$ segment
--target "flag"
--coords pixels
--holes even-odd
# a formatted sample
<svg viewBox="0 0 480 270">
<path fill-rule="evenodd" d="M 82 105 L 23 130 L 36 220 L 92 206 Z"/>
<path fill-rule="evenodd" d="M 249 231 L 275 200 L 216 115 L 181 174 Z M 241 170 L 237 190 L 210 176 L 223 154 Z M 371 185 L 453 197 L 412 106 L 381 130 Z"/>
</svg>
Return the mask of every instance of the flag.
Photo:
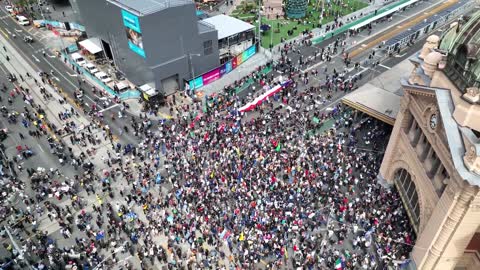
<svg viewBox="0 0 480 270">
<path fill-rule="evenodd" d="M 313 119 L 312 119 L 314 123 L 318 124 L 320 121 L 317 117 L 313 117 Z"/>
<path fill-rule="evenodd" d="M 97 241 L 103 239 L 105 235 L 104 231 L 101 231 L 97 233 L 96 238 Z"/>
<path fill-rule="evenodd" d="M 245 240 L 244 233 L 242 232 L 239 237 L 239 241 L 244 241 Z"/>
<path fill-rule="evenodd" d="M 335 263 L 335 269 L 338 270 L 342 270 L 343 268 L 343 263 L 341 259 L 339 258 L 338 258 Z"/>
<path fill-rule="evenodd" d="M 275 150 L 278 152 L 281 150 L 281 145 L 279 142 Z"/>
<path fill-rule="evenodd" d="M 160 184 L 162 182 L 162 178 L 160 173 L 158 171 L 156 178 L 156 184 Z"/>
</svg>

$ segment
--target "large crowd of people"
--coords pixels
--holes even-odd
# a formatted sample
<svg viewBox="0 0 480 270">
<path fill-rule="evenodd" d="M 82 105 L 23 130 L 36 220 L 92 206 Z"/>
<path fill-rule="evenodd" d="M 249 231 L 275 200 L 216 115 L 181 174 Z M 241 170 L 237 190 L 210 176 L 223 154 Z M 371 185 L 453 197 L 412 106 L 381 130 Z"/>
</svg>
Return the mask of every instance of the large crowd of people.
<svg viewBox="0 0 480 270">
<path fill-rule="evenodd" d="M 198 105 L 191 106 L 193 113 L 162 121 L 152 129 L 151 122 L 145 114 L 140 121 L 131 118 L 131 131 L 144 141 L 137 145 L 112 143 L 104 161 L 108 168 L 94 174 L 93 167 L 80 168 L 76 178 L 64 182 L 52 180 L 61 175 L 59 171 L 30 171 L 30 183 L 36 192 L 35 196 L 21 195 L 25 209 L 12 205 L 4 210 L 21 218 L 10 224 L 16 234 L 23 230 L 31 235 L 22 242 L 23 256 L 28 257 L 35 269 L 60 269 L 66 265 L 71 269 L 91 269 L 95 267 L 135 269 L 126 259 L 120 263 L 118 252 L 129 252 L 141 260 L 140 269 L 151 269 L 160 262 L 172 269 L 290 269 L 300 267 L 311 269 L 331 269 L 340 265 L 345 269 L 382 269 L 388 265 L 400 264 L 407 258 L 415 239 L 396 190 L 379 185 L 376 177 L 381 159 L 380 151 L 387 135 L 383 125 L 372 119 L 357 120 L 341 106 L 336 106 L 329 112 L 319 112 L 325 93 L 338 90 L 336 86 L 310 87 L 303 91 L 297 91 L 297 81 L 293 83 L 251 112 L 241 114 L 238 110 L 243 101 L 234 94 L 225 96 L 228 101 L 224 107 L 202 111 Z M 46 215 L 51 222 L 57 222 L 64 239 L 75 238 L 75 246 L 60 246 L 45 232 L 38 230 L 39 218 Z M 108 136 L 91 138 L 86 134 L 76 136 L 70 141 L 87 147 L 100 141 L 109 140 Z M 3 243 L 16 259 L 20 254 L 11 244 Z M 12 191 L 21 190 L 22 180 L 10 186 Z M 95 201 L 87 201 L 84 194 L 95 195 Z M 325 126 L 333 122 L 331 129 Z"/>
<path fill-rule="evenodd" d="M 165 265 L 169 269 L 385 269 L 389 266 L 400 266 L 406 261 L 416 239 L 396 189 L 378 184 L 377 175 L 389 129 L 374 119 L 356 116 L 341 105 L 332 105 L 330 110 L 321 110 L 339 91 L 348 92 L 355 88 L 357 77 L 348 75 L 347 70 L 311 70 L 304 73 L 299 71 L 318 59 L 328 62 L 346 45 L 338 39 L 332 45 L 315 52 L 312 57 L 304 58 L 299 50 L 300 42 L 286 43 L 280 49 L 281 59 L 276 63 L 260 67 L 245 78 L 234 83 L 222 92 L 193 104 L 177 104 L 174 98 L 168 102 L 173 119 L 156 121 L 146 113 L 136 117 L 125 117 L 125 127 L 120 128 L 118 134 L 125 132 L 139 140 L 137 144 L 114 142 L 112 131 L 93 124 L 76 133 L 71 132 L 77 127 L 71 117 L 78 114 L 73 108 L 57 114 L 66 125 L 53 129 L 66 140 L 62 144 L 49 137 L 44 121 L 27 106 L 15 115 L 9 114 L 18 96 L 28 101 L 24 91 L 12 91 L 0 110 L 9 121 L 9 125 L 21 125 L 28 130 L 19 137 L 46 138 L 52 153 L 76 175 L 68 179 L 60 169 L 23 168 L 20 160 L 28 158 L 28 146 L 19 145 L 18 155 L 3 163 L 0 216 L 9 227 L 1 230 L 3 247 L 10 255 L 0 259 L 1 269 L 24 269 L 29 263 L 33 269 L 155 269 Z M 239 112 L 239 108 L 279 82 L 276 78 L 261 71 L 267 68 L 282 71 L 288 86 L 248 113 Z M 109 149 L 101 159 L 104 164 L 92 164 L 87 157 L 96 156 L 96 145 L 106 145 Z M 47 222 L 54 224 L 63 239 L 57 239 L 39 226 Z M 235 92 L 246 84 L 261 85 L 242 99 Z M 88 113 L 97 124 L 105 120 L 95 107 Z M 78 156 L 65 143 L 83 149 Z M 298 62 L 291 59 L 292 53 L 300 55 Z M 43 88 L 42 93 L 44 100 L 50 99 Z M 18 238 L 18 245 L 7 238 Z M 349 64 L 348 54 L 344 59 L 347 68 Z M 153 114 L 160 108 L 149 108 Z"/>
</svg>

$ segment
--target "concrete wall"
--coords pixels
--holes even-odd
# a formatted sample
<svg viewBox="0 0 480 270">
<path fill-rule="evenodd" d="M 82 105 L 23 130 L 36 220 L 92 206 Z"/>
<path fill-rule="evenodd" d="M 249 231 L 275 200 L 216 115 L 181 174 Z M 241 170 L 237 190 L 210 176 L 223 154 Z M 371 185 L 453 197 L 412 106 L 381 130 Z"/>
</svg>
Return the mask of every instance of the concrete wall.
<svg viewBox="0 0 480 270">
<path fill-rule="evenodd" d="M 162 80 L 172 76 L 177 76 L 180 88 L 184 86 L 184 80 L 192 78 L 187 54 L 200 54 L 201 56 L 192 56 L 193 69 L 196 75 L 209 71 L 219 65 L 219 59 L 217 39 L 217 31 L 213 29 L 208 29 L 199 33 L 198 22 L 195 13 L 195 7 L 193 3 L 166 9 L 155 13 L 142 16 L 138 16 L 143 39 L 143 45 L 146 59 L 129 49 L 128 43 L 120 7 L 109 3 L 104 0 L 77 0 L 77 5 L 80 12 L 89 37 L 98 37 L 109 43 L 117 66 L 133 84 L 141 85 L 148 82 L 155 82 L 156 88 L 160 90 L 165 90 L 168 95 L 173 89 L 163 89 Z M 212 54 L 204 55 L 203 41 L 212 40 Z"/>
<path fill-rule="evenodd" d="M 217 31 L 213 29 L 209 31 L 199 34 L 198 21 L 195 15 L 195 7 L 193 3 L 191 4 L 174 7 L 149 15 L 140 18 L 140 24 L 142 29 L 144 46 L 146 54 L 146 61 L 155 74 L 155 81 L 158 89 L 161 84 L 161 81 L 166 78 L 177 75 L 179 80 L 180 87 L 183 87 L 185 80 L 191 79 L 191 69 L 189 65 L 190 61 L 188 55 L 191 54 L 191 62 L 193 66 L 193 72 L 198 75 L 208 71 L 218 66 L 219 62 L 217 38 Z M 209 55 L 204 55 L 203 41 L 211 40 L 213 44 L 217 45 Z M 194 56 L 199 53 L 202 56 Z"/>
</svg>

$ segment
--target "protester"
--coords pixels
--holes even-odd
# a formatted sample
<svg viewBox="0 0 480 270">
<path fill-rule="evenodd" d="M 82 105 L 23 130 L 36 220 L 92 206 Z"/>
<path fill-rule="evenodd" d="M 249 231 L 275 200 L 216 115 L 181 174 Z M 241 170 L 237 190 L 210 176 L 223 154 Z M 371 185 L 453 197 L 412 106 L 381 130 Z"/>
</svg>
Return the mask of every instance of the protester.
<svg viewBox="0 0 480 270">
<path fill-rule="evenodd" d="M 47 135 L 45 123 L 26 108 L 17 116 L 8 116 L 12 124 L 23 125 L 31 136 L 46 136 L 54 155 L 75 167 L 76 177 L 67 180 L 58 169 L 25 168 L 29 181 L 23 181 L 10 174 L 8 187 L 0 198 L 3 202 L 15 192 L 21 195 L 17 198 L 25 210 L 14 204 L 1 207 L 1 218 L 11 215 L 18 217 L 9 224 L 15 232 L 24 231 L 30 236 L 20 241 L 27 258 L 36 269 L 92 269 L 96 267 L 107 269 L 148 269 L 157 264 L 167 264 L 170 269 L 291 269 L 295 268 L 314 269 L 366 269 L 383 268 L 404 262 L 416 240 L 396 190 L 378 184 L 377 175 L 382 156 L 377 152 L 385 145 L 387 133 L 384 125 L 370 118 L 355 119 L 343 106 L 335 105 L 329 113 L 319 111 L 337 91 L 352 91 L 357 78 L 347 76 L 347 71 L 324 71 L 321 83 L 312 85 L 308 78 L 320 76 L 317 70 L 302 73 L 300 68 L 310 61 L 302 58 L 294 65 L 287 57 L 288 50 L 295 50 L 294 45 L 285 47 L 285 56 L 279 64 L 268 63 L 270 68 L 287 70 L 285 89 L 264 101 L 251 112 L 240 112 L 239 108 L 281 82 L 261 72 L 265 65 L 216 96 L 206 98 L 206 105 L 186 105 L 170 120 L 155 121 L 146 114 L 130 120 L 118 133 L 126 133 L 142 140 L 138 145 L 112 141 L 114 131 L 99 127 L 103 120 L 99 107 L 86 112 L 95 119 L 93 124 L 75 133 L 76 125 L 72 118 L 77 112 L 72 108 L 57 114 L 65 126 L 53 130 L 84 150 L 79 156 Z M 44 231 L 38 229 L 42 218 L 58 223 L 61 237 L 75 240 L 74 246 L 61 246 Z M 87 158 L 96 155 L 95 145 L 108 144 L 109 150 L 102 160 L 105 166 L 100 172 Z M 243 99 L 236 95 L 235 89 L 252 80 L 263 86 Z M 139 268 L 118 259 L 118 252 L 131 254 L 141 261 Z M 318 52 L 318 56 L 327 62 L 336 51 L 337 45 Z M 23 175 L 15 160 L 5 167 L 12 167 L 13 172 Z M 7 245 L 13 259 L 20 255 Z M 95 195 L 95 201 L 86 201 L 83 196 Z M 307 85 L 306 91 L 299 91 L 299 84 Z M 27 195 L 30 188 L 35 196 Z M 12 100 L 20 94 L 12 93 Z"/>
</svg>

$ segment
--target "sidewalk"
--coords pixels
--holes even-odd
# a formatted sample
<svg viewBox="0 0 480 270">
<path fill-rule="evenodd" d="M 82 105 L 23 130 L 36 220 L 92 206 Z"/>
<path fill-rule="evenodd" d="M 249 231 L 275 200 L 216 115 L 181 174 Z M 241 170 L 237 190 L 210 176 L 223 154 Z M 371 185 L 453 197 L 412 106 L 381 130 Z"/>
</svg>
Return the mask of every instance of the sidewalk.
<svg viewBox="0 0 480 270">
<path fill-rule="evenodd" d="M 0 36 L 0 41 L 7 49 L 7 54 L 2 49 L 1 53 L 4 63 L 8 70 L 16 75 L 18 79 L 17 84 L 30 90 L 30 94 L 35 104 L 40 105 L 45 112 L 45 119 L 57 127 L 63 127 L 67 122 L 74 121 L 78 131 L 83 127 L 91 126 L 92 136 L 97 136 L 103 143 L 94 147 L 101 152 L 104 145 L 110 145 L 110 142 L 103 140 L 104 127 L 98 127 L 90 122 L 87 118 L 83 116 L 81 111 L 74 107 L 76 112 L 78 112 L 78 116 L 73 115 L 67 120 L 63 121 L 59 119 L 58 114 L 66 111 L 70 111 L 73 105 L 66 103 L 60 104 L 59 100 L 65 100 L 63 96 L 49 84 L 44 85 L 46 92 L 52 95 L 52 99 L 47 101 L 43 99 L 40 91 L 40 87 L 35 84 L 34 79 L 41 83 L 42 81 L 37 72 L 11 44 L 7 42 L 3 36 Z M 72 144 L 67 138 L 72 135 L 58 136 L 48 127 L 49 131 L 56 140 L 61 141 L 67 146 L 73 148 L 73 153 L 77 156 L 85 150 L 76 144 Z M 102 154 L 91 157 L 87 157 L 94 165 L 102 164 L 101 159 Z M 5 54 L 9 55 L 11 61 L 5 61 Z M 31 75 L 31 79 L 26 77 L 27 71 Z M 19 75 L 23 76 L 25 81 L 21 80 Z"/>
<path fill-rule="evenodd" d="M 373 17 L 381 14 L 397 6 L 398 6 L 403 4 L 411 0 L 405 0 L 391 1 L 386 1 L 376 0 L 373 5 L 370 5 L 362 9 L 342 17 L 341 22 L 345 23 L 340 27 L 336 28 L 326 33 L 325 28 L 319 29 L 317 28 L 312 31 L 314 36 L 315 37 L 311 39 L 313 44 L 317 44 L 327 39 L 344 33 L 348 31 L 351 27 L 361 23 Z M 326 25 L 333 25 L 333 21 Z M 374 12 L 377 11 L 377 14 Z"/>
<path fill-rule="evenodd" d="M 220 79 L 210 84 L 198 89 L 198 91 L 203 91 L 207 96 L 217 92 L 222 91 L 224 87 L 229 85 L 243 78 L 251 73 L 258 67 L 265 64 L 271 60 L 278 60 L 281 55 L 272 53 L 267 49 L 261 48 L 259 52 L 250 59 L 231 72 Z M 346 22 L 347 18 L 357 17 L 361 14 L 365 15 L 368 13 L 373 13 L 377 9 L 384 5 L 384 0 L 378 0 L 374 4 L 358 11 L 347 15 L 341 18 L 341 21 Z M 283 44 L 295 41 L 302 38 L 298 36 L 279 44 L 273 47 L 272 51 L 279 51 L 279 48 L 283 47 Z M 322 26 L 322 30 L 317 28 L 312 31 L 320 35 L 327 25 L 333 25 L 334 21 Z M 237 1 L 233 4 L 242 2 L 240 0 L 235 0 Z"/>
<path fill-rule="evenodd" d="M 216 93 L 222 91 L 224 87 L 232 84 L 236 81 L 240 80 L 251 73 L 259 67 L 259 66 L 264 65 L 271 60 L 264 53 L 259 52 L 253 56 L 248 60 L 240 65 L 236 69 L 222 77 L 222 78 L 207 85 L 198 89 L 200 91 L 204 93 L 204 95 L 211 95 L 212 93 Z"/>
</svg>

